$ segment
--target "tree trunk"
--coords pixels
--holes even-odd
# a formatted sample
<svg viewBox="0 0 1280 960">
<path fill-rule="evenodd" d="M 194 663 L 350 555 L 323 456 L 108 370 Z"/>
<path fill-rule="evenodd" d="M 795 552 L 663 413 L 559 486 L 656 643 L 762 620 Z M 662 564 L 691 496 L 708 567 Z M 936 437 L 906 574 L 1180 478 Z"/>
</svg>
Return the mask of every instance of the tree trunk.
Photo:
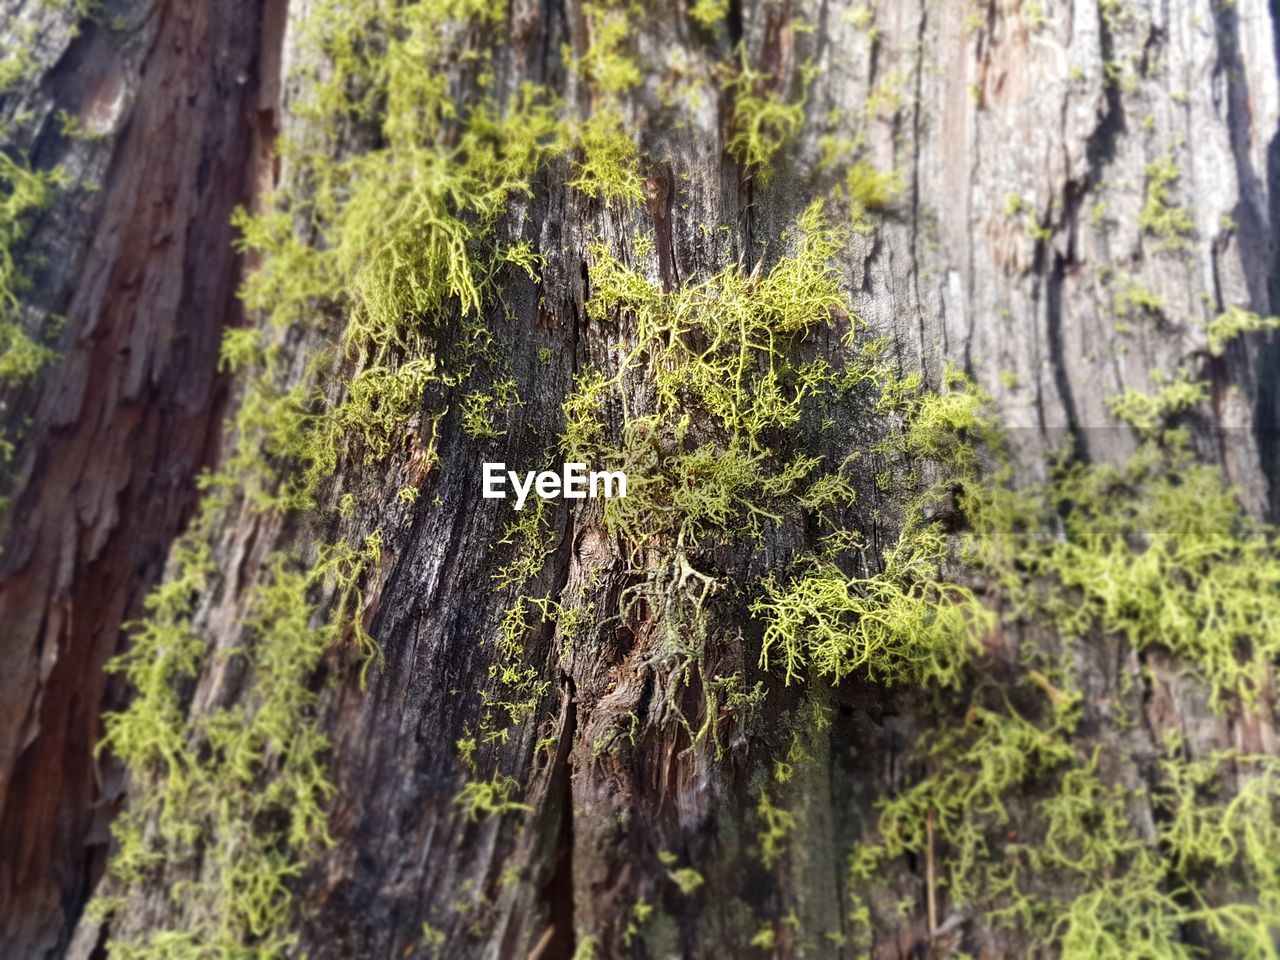
<svg viewBox="0 0 1280 960">
<path fill-rule="evenodd" d="M 1280 896 L 1243 835 L 1276 840 L 1275 624 L 1274 548 L 1222 547 L 1253 577 L 1239 602 L 1206 600 L 1213 575 L 1166 568 L 1170 591 L 1115 600 L 1074 545 L 1072 517 L 1124 515 L 1128 496 L 1193 486 L 1190 448 L 1235 490 L 1245 516 L 1277 518 L 1279 346 L 1263 318 L 1280 310 L 1277 13 L 1264 2 L 706 3 L 639 9 L 572 3 L 341 5 L 162 0 L 145 10 L 101 8 L 68 33 L 74 10 L 19 6 L 6 21 L 40 23 L 30 73 L 3 101 L 5 151 L 74 176 L 22 230 L 34 283 L 21 295 L 24 326 L 65 313 L 53 361 L 3 394 L 15 437 L 0 587 L 6 674 L 0 690 L 0 951 L 3 956 L 324 957 L 1103 956 L 1269 956 L 1280 948 Z M 937 644 L 967 637 L 956 672 L 891 623 L 882 657 L 826 671 L 814 640 L 826 616 L 844 639 L 891 611 L 876 590 L 906 583 L 930 599 L 917 629 Z M 543 471 L 584 450 L 629 476 L 626 500 L 485 499 L 481 465 Z M 984 521 L 972 493 L 1051 487 L 1050 533 L 1011 561 L 973 559 L 962 546 Z M 806 606 L 794 674 L 778 653 L 784 598 L 817 571 L 861 612 Z M 985 393 L 982 421 L 949 423 L 946 443 L 911 446 L 931 398 L 977 397 L 955 370 Z M 1175 479 L 1113 483 L 1095 516 L 1061 474 L 1097 479 L 1159 450 Z M 230 212 L 239 203 L 285 213 L 272 232 L 251 226 L 246 318 Z M 638 154 L 632 182 L 625 148 L 593 175 L 593 118 L 612 117 Z M 949 552 L 903 574 L 890 554 L 922 529 L 950 535 Z M 475 116 L 537 118 L 518 91 L 534 83 L 554 120 L 539 134 L 496 132 Z M 1198 641 L 1234 612 L 1248 622 L 1228 662 L 1253 662 L 1242 679 Z M 726 377 L 713 324 L 729 303 L 749 362 Z M 242 370 L 227 404 L 216 344 L 226 328 L 259 338 L 228 362 Z M 827 235 L 804 211 L 819 197 L 837 241 L 812 271 L 800 237 Z M 1130 390 L 1165 400 L 1146 420 L 1109 400 Z M 1181 840 L 1193 808 L 1231 841 Z M 1180 375 L 1208 386 L 1185 405 L 1158 391 Z M 1203 614 L 1181 646 L 1159 609 Z M 150 658 L 111 680 L 107 659 L 130 648 Z M 1155 550 L 1137 527 L 1119 577 Z M 465 247 L 475 291 L 441 263 Z M 414 211 L 455 170 L 462 191 Z M 443 221 L 469 231 L 460 247 L 435 246 Z M 1227 918 L 1250 908 L 1253 953 Z M 1220 344 L 1221 316 L 1243 317 L 1244 335 Z M 124 718 L 99 755 L 104 710 Z M 118 814 L 113 869 L 105 870 L 108 822 Z M 817 500 L 822 477 L 844 481 L 835 500 Z M 806 307 L 830 277 L 840 295 Z M 1187 448 L 1157 427 L 1188 425 Z M 820 456 L 792 482 L 785 465 Z M 1207 492 L 1188 512 L 1216 517 Z M 1000 740 L 1022 720 L 1038 732 Z"/>
<path fill-rule="evenodd" d="M 276 69 L 261 51 L 263 11 L 253 3 L 106 5 L 84 18 L 74 6 L 17 2 L 4 5 L 5 60 L 24 69 L 0 96 L 0 137 L 6 153 L 37 169 L 65 168 L 70 182 L 23 221 L 11 252 L 33 280 L 20 319 L 33 335 L 50 341 L 59 356 L 32 380 L 1 381 L 5 437 L 18 446 L 3 468 L 9 508 L 0 563 L 0 617 L 5 668 L 0 702 L 0 955 L 18 957 L 60 956 L 103 866 L 110 820 L 122 791 L 118 775 L 106 775 L 94 759 L 108 684 L 102 667 L 119 646 L 123 619 L 141 614 L 141 597 L 161 572 L 169 543 L 192 512 L 195 474 L 215 454 L 226 388 L 215 371 L 220 330 L 240 314 L 229 214 L 266 172 L 277 93 L 258 79 Z"/>
</svg>

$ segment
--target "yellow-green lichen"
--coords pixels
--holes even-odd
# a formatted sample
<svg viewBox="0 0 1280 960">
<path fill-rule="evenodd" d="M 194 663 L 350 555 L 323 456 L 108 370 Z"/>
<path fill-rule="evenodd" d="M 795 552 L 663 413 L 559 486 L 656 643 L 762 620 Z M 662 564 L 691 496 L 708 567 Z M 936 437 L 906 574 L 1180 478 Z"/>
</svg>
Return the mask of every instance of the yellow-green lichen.
<svg viewBox="0 0 1280 960">
<path fill-rule="evenodd" d="M 49 203 L 54 190 L 65 186 L 68 180 L 61 168 L 45 171 L 37 171 L 0 151 L 0 386 L 18 384 L 33 377 L 54 355 L 53 351 L 36 341 L 20 323 L 21 296 L 28 287 L 29 280 L 22 259 L 22 246 L 27 238 L 33 217 Z"/>
<path fill-rule="evenodd" d="M 776 79 L 747 67 L 744 51 L 741 67 L 726 85 L 725 90 L 733 105 L 730 123 L 731 133 L 726 145 L 729 155 L 765 183 L 771 176 L 773 159 L 799 132 L 804 122 L 804 102 L 791 102 L 775 87 Z"/>
<path fill-rule="evenodd" d="M 585 373 L 567 404 L 563 451 L 569 459 L 628 470 L 628 498 L 606 502 L 605 521 L 638 548 L 660 537 L 690 548 L 704 532 L 756 526 L 774 517 L 769 502 L 798 492 L 817 459 L 797 455 L 779 464 L 766 443 L 769 433 L 796 425 L 805 400 L 832 377 L 822 364 L 794 365 L 787 361 L 787 349 L 838 312 L 849 313 L 831 262 L 840 236 L 826 224 L 820 205 L 814 205 L 800 220 L 793 251 L 760 276 L 731 267 L 702 282 L 666 292 L 598 246 L 592 249 L 592 297 L 586 308 L 592 318 L 625 317 L 635 325 L 634 343 L 608 378 L 598 372 Z M 615 398 L 623 413 L 619 446 L 606 438 L 599 413 L 602 404 Z M 635 377 L 651 382 L 653 403 L 645 409 L 630 409 L 626 397 Z"/>
<path fill-rule="evenodd" d="M 244 688 L 233 707 L 191 710 L 184 698 L 210 655 L 195 603 L 215 582 L 210 547 L 226 509 L 243 496 L 252 510 L 310 510 L 334 501 L 335 514 L 350 521 L 357 511 L 351 498 L 325 487 L 338 472 L 373 464 L 404 445 L 431 459 L 442 413 L 425 411 L 426 391 L 457 386 L 464 374 L 442 371 L 434 349 L 435 332 L 446 320 L 461 322 L 463 369 L 487 340 L 475 317 L 495 297 L 500 270 L 533 270 L 539 261 L 527 244 L 498 244 L 495 225 L 513 197 L 526 193 L 540 160 L 559 148 L 560 125 L 547 98 L 527 87 L 503 106 L 480 101 L 459 112 L 435 62 L 462 51 L 477 34 L 446 30 L 446 24 L 468 22 L 481 32 L 495 23 L 498 12 L 487 5 L 426 0 L 397 6 L 325 4 L 302 28 L 332 70 L 308 86 L 312 98 L 300 108 L 311 126 L 282 147 L 294 175 L 265 214 L 237 216 L 245 249 L 259 262 L 243 290 L 247 305 L 268 320 L 261 330 L 228 333 L 223 365 L 238 371 L 241 384 L 231 459 L 204 481 L 206 497 L 199 521 L 174 552 L 174 573 L 148 600 L 148 618 L 134 628 L 130 647 L 115 664 L 136 692 L 129 707 L 108 717 L 105 745 L 123 759 L 132 773 L 131 807 L 119 821 L 111 870 L 120 889 L 98 911 L 126 908 L 132 885 L 158 880 L 182 895 L 181 927 L 119 932 L 111 943 L 112 956 L 190 958 L 273 957 L 291 950 L 292 892 L 307 855 L 327 840 L 326 813 L 332 790 L 313 679 L 323 659 L 349 644 L 365 673 L 381 654 L 366 626 L 366 586 L 382 562 L 380 536 L 317 545 L 299 555 L 275 554 L 248 582 L 243 635 L 223 641 L 222 656 L 244 661 Z M 343 124 L 381 118 L 382 146 L 354 157 L 333 159 Z M 301 387 L 287 364 L 284 343 L 300 331 L 322 343 Z M 462 805 L 472 814 L 511 803 L 496 778 Z"/>
<path fill-rule="evenodd" d="M 851 861 L 851 918 L 865 947 L 877 922 L 891 922 L 874 895 L 890 864 L 907 855 L 936 857 L 942 866 L 939 889 L 955 906 L 1039 939 L 1065 957 L 1192 957 L 1194 942 L 1210 942 L 1241 956 L 1269 956 L 1280 921 L 1269 832 L 1276 801 L 1270 760 L 1237 791 L 1224 793 L 1222 759 L 1189 761 L 1171 751 L 1148 798 L 1116 778 L 1124 748 L 1083 751 L 1076 743 L 1084 703 L 1068 669 L 1055 681 L 1030 668 L 1019 685 L 986 685 L 969 694 L 962 727 L 932 731 L 923 750 L 930 773 L 915 785 L 881 801 L 874 842 L 858 846 Z M 1000 493 L 1001 479 L 980 479 L 969 469 L 958 502 L 971 530 L 958 540 L 956 556 L 977 563 L 1021 618 L 1055 625 L 1068 644 L 1119 635 L 1137 652 L 1159 647 L 1204 683 L 1217 709 L 1251 709 L 1280 649 L 1280 555 L 1274 533 L 1246 517 L 1216 468 L 1197 463 L 1170 419 L 1195 406 L 1203 395 L 1200 385 L 1184 377 L 1154 397 L 1132 393 L 1116 405 L 1144 437 L 1136 456 L 1122 465 L 1062 464 L 1046 488 Z M 1155 842 L 1136 817 L 1146 802 L 1162 813 Z M 938 453 L 956 421 L 941 418 L 924 448 Z M 1060 526 L 1056 536 L 1039 535 L 1052 516 Z M 1022 659 L 1048 655 L 1032 645 Z"/>
<path fill-rule="evenodd" d="M 1159 240 L 1158 249 L 1180 249 L 1195 229 L 1194 221 L 1186 208 L 1174 201 L 1173 186 L 1180 177 L 1180 169 L 1171 155 L 1164 155 L 1149 163 L 1146 169 L 1146 195 L 1143 207 L 1139 214 L 1139 227 Z"/>
<path fill-rule="evenodd" d="M 1226 310 L 1215 317 L 1208 323 L 1207 332 L 1209 351 L 1214 356 L 1221 356 L 1225 351 L 1226 345 L 1238 337 L 1248 333 L 1273 330 L 1280 327 L 1280 317 L 1264 317 L 1254 312 L 1238 306 L 1229 306 Z"/>
<path fill-rule="evenodd" d="M 568 184 L 591 197 L 611 202 L 637 203 L 644 200 L 644 182 L 639 171 L 639 151 L 618 113 L 610 108 L 594 111 L 583 125 L 577 139 L 580 159 L 575 168 L 576 176 Z"/>
</svg>

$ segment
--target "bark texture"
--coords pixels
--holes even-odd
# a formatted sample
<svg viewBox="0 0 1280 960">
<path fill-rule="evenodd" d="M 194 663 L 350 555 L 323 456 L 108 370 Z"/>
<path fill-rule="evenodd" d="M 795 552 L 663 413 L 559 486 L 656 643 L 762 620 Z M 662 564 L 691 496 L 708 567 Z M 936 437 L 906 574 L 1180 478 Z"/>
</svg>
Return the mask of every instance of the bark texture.
<svg viewBox="0 0 1280 960">
<path fill-rule="evenodd" d="M 528 239 L 546 261 L 536 280 L 513 271 L 491 325 L 524 403 L 497 414 L 503 436 L 478 440 L 463 432 L 460 393 L 438 423 L 438 463 L 425 468 L 426 417 L 372 474 L 347 463 L 331 494 L 359 486 L 359 507 L 341 521 L 285 518 L 238 503 L 215 538 L 215 569 L 193 622 L 211 650 L 187 701 L 194 715 L 243 702 L 250 672 L 232 655 L 273 551 L 382 530 L 382 562 L 364 589 L 361 617 L 386 657 L 361 689 L 357 654 L 339 643 L 315 680 L 320 725 L 331 741 L 331 846 L 316 852 L 298 883 L 296 955 L 313 957 L 568 957 L 590 940 L 601 957 L 854 956 L 845 887 L 848 850 L 875 830 L 875 801 L 918 780 L 928 696 L 854 679 L 801 692 L 758 666 L 760 627 L 747 616 L 745 586 L 814 546 L 816 530 L 789 516 L 764 540 L 690 558 L 721 585 L 708 607 L 715 634 L 692 681 L 661 657 L 673 621 L 679 568 L 651 569 L 651 599 L 629 603 L 638 574 L 594 502 L 550 511 L 552 553 L 537 576 L 518 590 L 496 586 L 509 512 L 480 497 L 483 461 L 540 470 L 578 373 L 613 369 L 632 329 L 588 316 L 590 242 L 654 237 L 661 285 L 672 290 L 732 263 L 776 260 L 783 231 L 835 178 L 820 167 L 821 138 L 854 114 L 869 158 L 904 177 L 900 199 L 839 255 L 853 307 L 874 333 L 890 337 L 896 364 L 938 386 L 950 361 L 992 392 L 1022 479 L 1043 475 L 1045 454 L 1073 435 L 1085 461 L 1122 461 L 1136 442 L 1111 416 L 1104 399 L 1189 363 L 1211 381 L 1211 402 L 1196 422 L 1196 448 L 1221 468 L 1251 514 L 1278 518 L 1280 344 L 1252 334 L 1211 356 L 1204 321 L 1231 304 L 1280 313 L 1280 21 L 1264 0 L 1109 3 L 931 0 L 877 4 L 871 28 L 842 4 L 740 2 L 712 36 L 697 30 L 679 3 L 645 9 L 628 38 L 647 75 L 688 80 L 689 100 L 672 104 L 648 81 L 626 98 L 627 118 L 647 159 L 645 202 L 611 208 L 572 189 L 570 160 L 553 161 L 500 225 L 506 240 Z M 222 388 L 215 372 L 219 330 L 238 321 L 229 209 L 277 176 L 265 145 L 303 90 L 276 82 L 283 11 L 248 0 L 161 0 L 116 30 L 95 19 L 75 38 L 42 45 L 40 82 L 2 111 L 37 110 L 20 134 L 41 166 L 62 160 L 101 191 L 56 200 L 31 237 L 47 258 L 30 298 L 36 308 L 67 314 L 61 359 L 8 408 L 29 412 L 0 577 L 5 670 L 0 699 L 0 955 L 61 956 L 96 878 L 122 783 L 93 762 L 108 685 L 102 670 L 194 501 L 193 473 L 217 451 Z M 1195 758 L 1223 749 L 1277 754 L 1273 690 L 1256 707 L 1219 715 L 1180 664 L 1102 637 L 1075 653 L 1086 698 L 1080 743 L 1110 743 L 1125 759 L 1112 778 L 1138 789 L 1150 780 L 1169 730 L 1181 732 Z M 591 626 L 568 642 L 556 623 L 533 625 L 522 655 L 547 685 L 532 715 L 476 756 L 481 769 L 515 777 L 523 809 L 476 821 L 454 800 L 469 778 L 455 747 L 481 726 L 502 615 L 518 592 L 596 611 Z M 910 902 L 895 926 L 874 930 L 873 956 L 1033 956 L 1037 942 L 938 903 L 925 863 L 884 875 L 882 903 Z M 562 51 L 585 51 L 590 26 L 577 2 L 512 0 L 494 83 L 508 92 L 532 80 L 582 107 L 592 96 Z M 717 80 L 736 45 L 784 98 L 804 102 L 806 125 L 777 158 L 767 183 L 725 156 L 732 106 Z M 722 752 L 669 719 L 673 705 L 700 726 L 705 678 L 737 673 L 768 688 L 766 706 L 749 720 L 726 713 Z M 770 870 L 759 861 L 759 791 L 795 736 L 808 756 L 788 791 L 794 838 Z M 135 891 L 111 921 L 81 920 L 75 956 L 118 932 L 184 926 L 183 905 L 159 882 Z M 1195 223 L 1184 252 L 1171 256 L 1142 224 L 1152 163 L 1168 156 L 1180 171 L 1172 191 Z M 875 482 L 883 464 L 870 455 L 856 470 L 859 530 L 872 544 L 892 544 L 905 491 Z M 984 676 L 1014 675 L 1021 643 L 1053 625 L 1008 624 L 988 638 Z M 835 433 L 873 442 L 889 430 L 874 408 L 850 402 Z M 1162 302 L 1161 319 L 1117 316 L 1115 290 L 1142 287 Z M 104 141 L 69 142 L 53 131 L 59 106 L 110 133 Z M 282 62 L 303 60 L 301 3 L 290 5 Z M 805 348 L 837 364 L 847 356 L 838 323 Z M 796 724 L 806 697 L 830 712 L 829 727 Z M 310 339 L 282 334 L 300 383 Z M 705 883 L 684 893 L 672 873 L 692 864 Z M 1140 722 L 1121 730 L 1109 719 L 1122 698 Z M 449 78 L 459 103 L 475 90 L 462 68 Z M 656 908 L 631 937 L 637 902 Z M 747 947 L 763 926 L 776 931 L 766 948 Z"/>
</svg>

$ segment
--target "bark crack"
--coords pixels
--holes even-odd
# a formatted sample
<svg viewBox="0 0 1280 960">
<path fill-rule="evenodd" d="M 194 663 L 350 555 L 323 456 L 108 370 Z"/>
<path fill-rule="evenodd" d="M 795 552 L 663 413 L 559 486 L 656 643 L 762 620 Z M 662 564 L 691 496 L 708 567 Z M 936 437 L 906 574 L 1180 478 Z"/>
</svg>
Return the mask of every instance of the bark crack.
<svg viewBox="0 0 1280 960">
<path fill-rule="evenodd" d="M 571 956 L 577 945 L 574 915 L 574 825 L 572 779 L 573 771 L 572 748 L 576 735 L 576 690 L 572 677 L 562 673 L 561 688 L 564 703 L 556 753 L 549 775 L 548 796 L 561 806 L 552 856 L 553 868 L 542 890 L 542 898 L 548 908 L 548 928 L 530 955 L 530 960 Z"/>
</svg>

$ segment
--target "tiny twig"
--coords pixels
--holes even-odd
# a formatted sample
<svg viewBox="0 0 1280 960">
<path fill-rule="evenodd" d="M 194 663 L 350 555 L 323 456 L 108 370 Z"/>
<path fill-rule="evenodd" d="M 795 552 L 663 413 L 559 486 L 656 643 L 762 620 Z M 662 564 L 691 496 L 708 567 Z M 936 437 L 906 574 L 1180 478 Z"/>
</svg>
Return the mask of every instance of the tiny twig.
<svg viewBox="0 0 1280 960">
<path fill-rule="evenodd" d="M 1051 705 L 1056 709 L 1062 705 L 1063 693 L 1051 683 L 1044 674 L 1037 670 L 1033 669 L 1028 672 L 1029 679 L 1043 692 L 1050 701 Z"/>
<path fill-rule="evenodd" d="M 540 960 L 548 948 L 553 938 L 556 931 L 555 924 L 548 926 L 543 933 L 529 955 L 529 960 Z"/>
<path fill-rule="evenodd" d="M 937 914 L 934 854 L 934 812 L 931 808 L 927 813 L 926 820 L 926 871 L 928 931 L 931 940 L 938 928 Z"/>
</svg>

